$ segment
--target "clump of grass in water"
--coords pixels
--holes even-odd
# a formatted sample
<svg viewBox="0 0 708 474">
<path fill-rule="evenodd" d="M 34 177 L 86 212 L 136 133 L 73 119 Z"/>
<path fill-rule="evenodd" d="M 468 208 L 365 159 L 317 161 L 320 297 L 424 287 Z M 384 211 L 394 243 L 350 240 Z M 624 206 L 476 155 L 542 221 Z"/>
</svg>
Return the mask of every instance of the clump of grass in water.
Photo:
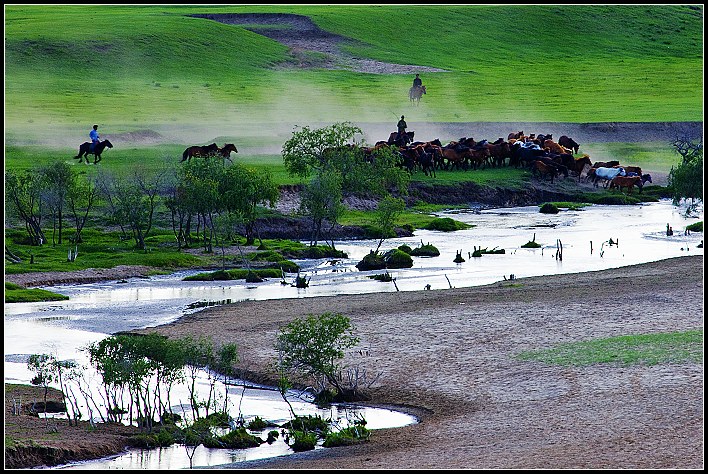
<svg viewBox="0 0 708 474">
<path fill-rule="evenodd" d="M 703 329 L 680 332 L 652 334 L 629 335 L 580 342 L 561 344 L 554 348 L 536 351 L 525 351 L 515 357 L 520 360 L 537 361 L 553 365 L 570 366 L 586 366 L 596 364 L 614 364 L 625 366 L 640 364 L 651 365 L 666 363 L 703 362 Z"/>
<path fill-rule="evenodd" d="M 521 245 L 521 248 L 537 248 L 541 247 L 541 244 L 535 242 L 535 232 L 533 238 L 533 239 L 525 244 Z"/>
<path fill-rule="evenodd" d="M 57 301 L 66 300 L 70 298 L 64 295 L 37 288 L 31 289 L 27 289 L 21 286 L 9 282 L 5 282 L 5 295 L 4 299 L 6 303 L 23 302 Z"/>
</svg>

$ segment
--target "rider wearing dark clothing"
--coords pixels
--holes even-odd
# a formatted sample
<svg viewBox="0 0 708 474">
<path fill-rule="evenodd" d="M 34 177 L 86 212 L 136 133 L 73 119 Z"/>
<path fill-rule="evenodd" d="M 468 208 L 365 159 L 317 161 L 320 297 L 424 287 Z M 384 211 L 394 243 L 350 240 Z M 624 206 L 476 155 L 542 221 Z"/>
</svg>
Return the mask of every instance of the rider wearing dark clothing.
<svg viewBox="0 0 708 474">
<path fill-rule="evenodd" d="M 404 119 L 404 117 L 402 114 L 401 118 L 397 124 L 398 131 L 396 141 L 400 140 L 400 139 L 406 132 L 407 125 Z"/>
<path fill-rule="evenodd" d="M 422 81 L 419 76 L 417 73 L 413 82 L 413 87 L 421 87 L 422 85 Z"/>
</svg>

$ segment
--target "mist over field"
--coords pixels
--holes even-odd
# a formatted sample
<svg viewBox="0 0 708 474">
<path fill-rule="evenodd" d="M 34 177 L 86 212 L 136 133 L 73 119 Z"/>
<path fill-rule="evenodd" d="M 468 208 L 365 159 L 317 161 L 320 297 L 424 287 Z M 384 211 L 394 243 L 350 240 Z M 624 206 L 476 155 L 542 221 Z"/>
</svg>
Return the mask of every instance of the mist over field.
<svg viewBox="0 0 708 474">
<path fill-rule="evenodd" d="M 347 121 L 364 130 L 358 139 L 370 144 L 387 139 L 402 114 L 418 140 L 498 139 L 525 123 L 676 122 L 702 121 L 702 6 L 409 6 L 282 6 L 274 5 L 182 6 L 98 6 L 89 12 L 82 7 L 67 5 L 6 7 L 5 146 L 40 146 L 76 151 L 95 122 L 103 138 L 114 138 L 120 145 L 239 143 L 244 152 L 277 153 L 296 127 L 319 127 Z M 194 13 L 258 13 L 268 24 L 256 33 L 241 25 L 188 16 Z M 408 100 L 407 92 L 417 69 L 429 91 L 416 106 Z M 320 32 L 278 25 L 283 13 L 308 17 Z M 470 128 L 469 123 L 509 123 L 504 126 Z M 519 19 L 544 18 L 543 29 Z M 272 29 L 285 28 L 278 37 Z M 546 133 L 564 133 L 559 127 Z M 89 20 L 98 28 L 86 29 Z"/>
</svg>

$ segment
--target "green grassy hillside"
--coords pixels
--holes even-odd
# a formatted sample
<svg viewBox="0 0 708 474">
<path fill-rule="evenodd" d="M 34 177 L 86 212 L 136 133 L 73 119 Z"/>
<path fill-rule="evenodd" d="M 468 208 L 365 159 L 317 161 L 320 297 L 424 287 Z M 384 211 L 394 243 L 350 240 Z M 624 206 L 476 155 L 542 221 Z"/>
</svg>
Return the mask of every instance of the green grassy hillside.
<svg viewBox="0 0 708 474">
<path fill-rule="evenodd" d="M 291 130 L 293 126 L 341 121 L 364 122 L 393 122 L 403 112 L 415 122 L 507 121 L 512 122 L 702 121 L 702 32 L 703 6 L 590 6 L 576 5 L 554 6 L 287 6 L 101 6 L 5 6 L 5 130 L 8 143 L 39 143 L 72 148 L 85 139 L 92 123 L 100 123 L 105 134 L 148 129 L 158 131 L 178 143 L 203 143 L 217 136 L 260 136 Z M 358 57 L 402 64 L 436 67 L 449 72 L 422 74 L 429 91 L 417 108 L 410 105 L 406 95 L 412 74 L 370 74 L 347 71 L 295 69 L 284 67 L 291 59 L 286 46 L 240 27 L 187 16 L 192 13 L 256 13 L 293 13 L 310 16 L 321 28 L 357 41 L 347 51 Z"/>
</svg>

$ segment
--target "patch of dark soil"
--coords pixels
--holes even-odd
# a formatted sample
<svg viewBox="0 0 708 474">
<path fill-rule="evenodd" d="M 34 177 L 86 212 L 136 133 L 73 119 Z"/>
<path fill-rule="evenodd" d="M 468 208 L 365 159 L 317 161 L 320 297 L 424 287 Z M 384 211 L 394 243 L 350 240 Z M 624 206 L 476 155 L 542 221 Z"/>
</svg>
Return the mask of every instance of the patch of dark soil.
<svg viewBox="0 0 708 474">
<path fill-rule="evenodd" d="M 414 182 L 410 184 L 407 205 L 411 206 L 420 201 L 432 204 L 455 205 L 466 205 L 471 208 L 484 209 L 537 205 L 549 201 L 569 201 L 574 200 L 574 194 L 563 192 L 540 186 L 534 186 L 519 190 L 481 186 L 473 182 L 465 182 L 452 185 L 437 185 L 433 183 Z"/>
<path fill-rule="evenodd" d="M 137 427 L 113 423 L 99 423 L 92 429 L 87 421 L 79 422 L 79 426 L 69 426 L 68 421 L 64 419 L 41 419 L 27 410 L 25 402 L 33 400 L 40 404 L 44 396 L 44 390 L 40 387 L 23 385 L 5 384 L 5 469 L 35 468 L 42 466 L 54 466 L 76 461 L 96 459 L 120 453 L 135 443 L 129 438 L 139 432 Z M 51 388 L 48 395 L 48 402 L 61 404 L 61 392 Z M 14 403 L 20 403 L 24 408 L 20 414 L 16 414 L 13 409 Z"/>
</svg>

